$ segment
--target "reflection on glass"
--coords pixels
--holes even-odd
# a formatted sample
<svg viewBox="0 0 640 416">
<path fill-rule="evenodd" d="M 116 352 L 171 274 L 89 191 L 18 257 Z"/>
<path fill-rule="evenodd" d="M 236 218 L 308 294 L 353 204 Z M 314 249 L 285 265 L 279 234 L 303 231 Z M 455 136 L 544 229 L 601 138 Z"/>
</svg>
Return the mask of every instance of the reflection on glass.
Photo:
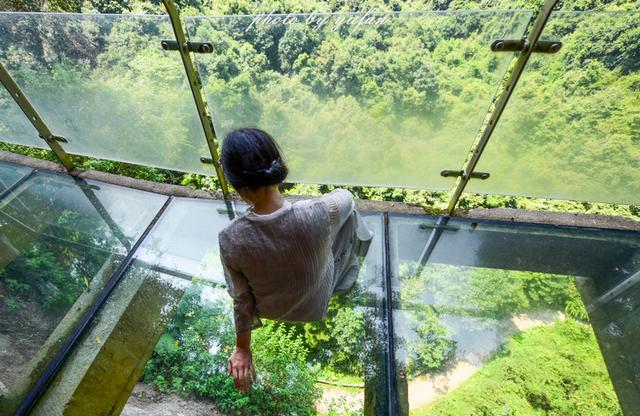
<svg viewBox="0 0 640 416">
<path fill-rule="evenodd" d="M 554 11 L 540 38 L 564 42 L 562 49 L 556 54 L 534 54 L 531 59 L 476 169 L 491 174 L 489 180 L 471 180 L 467 188 L 469 192 L 533 196 L 632 204 L 640 204 L 640 105 L 638 101 L 638 71 L 640 67 L 640 56 L 637 52 L 639 12 L 576 12 Z"/>
<path fill-rule="evenodd" d="M 24 13 L 0 13 L 0 60 L 14 78 L 53 132 L 66 138 L 65 150 L 71 153 L 170 169 L 208 174 L 215 174 L 212 165 L 202 164 L 199 158 L 209 153 L 178 51 L 164 53 L 160 45 L 162 39 L 175 39 L 168 16 L 156 16 Z M 42 147 L 44 143 L 34 134 L 24 138 L 19 114 L 0 120 L 0 140 Z M 0 99 L 0 108 L 9 108 L 4 99 Z"/>
<path fill-rule="evenodd" d="M 0 162 L 0 193 L 4 192 L 16 183 L 22 178 L 28 175 L 32 170 L 32 169 L 23 166 Z"/>
<path fill-rule="evenodd" d="M 586 307 L 616 280 L 625 279 L 629 271 L 627 267 L 640 252 L 640 235 L 596 230 L 475 222 L 451 219 L 441 228 L 434 228 L 432 219 L 396 216 L 391 219 L 391 250 L 394 284 L 394 333 L 397 370 L 397 389 L 403 414 L 425 415 L 479 414 L 485 411 L 494 412 L 501 409 L 507 414 L 559 413 L 596 414 L 621 414 L 625 404 L 618 385 L 627 377 L 611 365 L 624 350 L 630 355 L 634 349 L 628 342 L 638 337 L 637 325 L 629 329 L 628 339 L 613 350 L 599 349 L 605 335 L 598 314 Z M 430 257 L 423 259 L 423 268 L 418 267 L 420 252 L 436 229 L 440 234 Z M 582 276 L 567 274 L 582 266 Z M 583 244 L 588 244 L 591 251 L 583 251 Z"/>
<path fill-rule="evenodd" d="M 454 182 L 439 175 L 442 169 L 457 169 L 465 158 L 512 55 L 491 53 L 489 46 L 495 38 L 520 38 L 531 15 L 530 11 L 475 11 L 463 12 L 308 14 L 185 18 L 191 39 L 212 41 L 214 53 L 196 56 L 218 136 L 222 137 L 233 128 L 256 125 L 269 131 L 282 146 L 291 171 L 290 180 L 301 182 L 439 188 L 449 188 Z"/>
<path fill-rule="evenodd" d="M 382 276 L 382 219 L 380 214 L 362 215 L 375 236 L 357 285 L 347 294 L 332 298 L 326 321 L 303 324 L 282 323 L 264 320 L 265 326 L 253 331 L 252 350 L 258 379 L 248 397 L 236 392 L 231 378 L 227 377 L 227 361 L 235 346 L 235 327 L 232 320 L 232 301 L 219 279 L 219 264 L 211 260 L 211 253 L 217 250 L 217 232 L 227 222 L 224 204 L 214 201 L 178 199 L 173 202 L 148 239 L 135 262 L 136 270 L 129 271 L 125 280 L 141 274 L 165 281 L 174 280 L 173 287 L 187 289 L 175 312 L 173 303 L 162 311 L 173 314 L 145 368 L 144 373 L 123 411 L 122 415 L 134 415 L 142 409 L 161 408 L 166 412 L 177 412 L 176 403 L 187 401 L 190 408 L 228 413 L 243 412 L 250 414 L 312 414 L 316 412 L 338 414 L 361 414 L 366 405 L 373 409 L 386 402 L 383 353 L 385 341 L 381 294 Z M 183 236 L 173 233 L 178 228 Z"/>
<path fill-rule="evenodd" d="M 62 340 L 66 337 L 133 243 L 151 221 L 166 197 L 91 181 L 78 182 L 69 176 L 37 173 L 0 201 L 0 346 L 0 360 L 2 391 L 0 395 L 0 414 L 10 414 L 53 355 Z"/>
</svg>

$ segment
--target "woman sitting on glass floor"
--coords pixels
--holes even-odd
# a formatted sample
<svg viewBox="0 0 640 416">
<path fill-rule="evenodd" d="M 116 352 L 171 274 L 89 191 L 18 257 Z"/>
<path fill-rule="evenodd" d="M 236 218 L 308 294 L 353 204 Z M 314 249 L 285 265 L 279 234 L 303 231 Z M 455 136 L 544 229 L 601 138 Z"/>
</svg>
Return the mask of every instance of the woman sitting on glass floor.
<svg viewBox="0 0 640 416">
<path fill-rule="evenodd" d="M 294 322 L 318 321 L 324 319 L 331 295 L 349 291 L 355 283 L 363 258 L 368 250 L 372 235 L 356 210 L 352 195 L 348 190 L 339 189 L 314 199 L 291 202 L 284 199 L 278 187 L 286 178 L 288 171 L 275 141 L 267 132 L 253 128 L 242 128 L 227 134 L 222 147 L 222 166 L 227 179 L 250 206 L 246 214 L 237 218 L 219 233 L 220 252 L 229 292 L 234 301 L 234 317 L 237 336 L 236 347 L 229 360 L 228 367 L 229 375 L 233 375 L 237 389 L 246 393 L 255 377 L 250 346 L 252 329 L 261 326 L 260 318 Z"/>
</svg>

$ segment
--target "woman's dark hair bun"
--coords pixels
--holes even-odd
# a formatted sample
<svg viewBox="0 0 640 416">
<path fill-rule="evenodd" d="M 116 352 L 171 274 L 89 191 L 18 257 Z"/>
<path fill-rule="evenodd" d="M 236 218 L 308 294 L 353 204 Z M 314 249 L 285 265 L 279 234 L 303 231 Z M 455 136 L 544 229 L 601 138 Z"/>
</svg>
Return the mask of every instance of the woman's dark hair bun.
<svg viewBox="0 0 640 416">
<path fill-rule="evenodd" d="M 237 189 L 246 187 L 256 188 L 278 184 L 286 180 L 288 169 L 282 158 L 278 145 L 272 137 L 265 131 L 255 128 L 241 128 L 228 133 L 223 141 L 221 158 L 224 173 L 228 181 Z"/>
</svg>

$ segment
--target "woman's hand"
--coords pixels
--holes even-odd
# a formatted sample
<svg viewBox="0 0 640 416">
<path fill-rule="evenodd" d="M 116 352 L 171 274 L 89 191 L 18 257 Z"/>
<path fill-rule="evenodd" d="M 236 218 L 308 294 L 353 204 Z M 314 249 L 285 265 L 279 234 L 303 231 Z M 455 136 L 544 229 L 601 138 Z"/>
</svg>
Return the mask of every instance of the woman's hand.
<svg viewBox="0 0 640 416">
<path fill-rule="evenodd" d="M 228 376 L 233 375 L 236 389 L 242 393 L 246 393 L 250 390 L 252 376 L 255 383 L 256 379 L 256 374 L 252 362 L 252 354 L 250 349 L 246 348 L 237 348 L 232 354 L 228 362 Z"/>
</svg>

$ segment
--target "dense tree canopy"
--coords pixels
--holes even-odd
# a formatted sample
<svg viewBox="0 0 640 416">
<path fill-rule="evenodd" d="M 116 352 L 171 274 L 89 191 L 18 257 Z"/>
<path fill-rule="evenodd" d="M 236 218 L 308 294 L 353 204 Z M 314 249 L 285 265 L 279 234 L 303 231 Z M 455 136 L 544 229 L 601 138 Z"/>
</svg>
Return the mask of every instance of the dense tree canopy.
<svg viewBox="0 0 640 416">
<path fill-rule="evenodd" d="M 461 167 L 510 62 L 511 55 L 493 53 L 486 47 L 494 38 L 522 36 L 530 14 L 492 11 L 488 8 L 537 8 L 541 1 L 516 1 L 332 2 L 214 2 L 190 0 L 178 2 L 185 17 L 185 26 L 192 38 L 211 40 L 214 53 L 195 57 L 219 137 L 239 126 L 257 125 L 269 130 L 284 148 L 294 182 L 449 189 L 454 179 L 440 177 L 441 170 Z M 471 181 L 470 191 L 634 204 L 638 181 L 638 79 L 640 33 L 636 24 L 638 13 L 598 15 L 560 15 L 551 21 L 544 36 L 564 41 L 560 54 L 534 58 L 478 167 L 492 174 L 487 181 Z M 1 30 L 7 47 L 0 56 L 55 129 L 70 138 L 67 149 L 74 153 L 177 170 L 213 174 L 212 168 L 198 162 L 207 152 L 178 56 L 161 52 L 158 41 L 172 35 L 166 20 L 149 18 L 72 18 L 48 22 L 32 17 L 16 21 L 6 17 Z M 187 16 L 270 12 L 371 11 L 413 11 L 479 9 L 485 12 L 437 14 L 402 14 L 381 25 L 341 25 L 337 31 L 337 16 L 318 31 L 301 17 L 294 23 L 272 25 L 252 22 L 252 16 L 223 19 L 191 19 Z M 115 0 L 5 2 L 5 9 L 114 13 L 164 13 L 161 1 Z M 562 1 L 564 10 L 634 10 L 633 2 Z M 20 113 L 5 125 L 0 121 L 0 134 L 14 138 Z M 11 102 L 0 96 L 0 106 L 10 111 Z M 136 138 L 135 145 L 122 145 L 122 137 Z M 64 114 L 57 112 L 60 102 L 68 106 Z M 380 197 L 380 191 L 359 194 Z M 407 191 L 400 198 L 412 201 Z"/>
</svg>

